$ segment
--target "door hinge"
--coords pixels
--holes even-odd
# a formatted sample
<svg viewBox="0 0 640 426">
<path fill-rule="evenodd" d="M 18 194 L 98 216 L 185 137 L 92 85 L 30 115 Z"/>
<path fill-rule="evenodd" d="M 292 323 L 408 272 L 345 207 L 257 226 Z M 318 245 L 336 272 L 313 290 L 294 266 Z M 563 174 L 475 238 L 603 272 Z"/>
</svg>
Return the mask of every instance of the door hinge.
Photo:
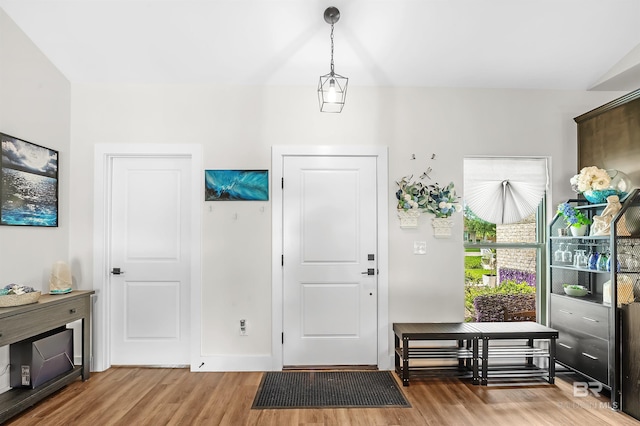
<svg viewBox="0 0 640 426">
<path fill-rule="evenodd" d="M 284 266 L 284 255 L 281 255 L 281 266 Z"/>
<path fill-rule="evenodd" d="M 284 344 L 284 333 L 281 333 L 281 343 Z"/>
<path fill-rule="evenodd" d="M 284 179 L 282 176 L 281 181 L 281 187 L 283 190 L 284 186 Z"/>
</svg>

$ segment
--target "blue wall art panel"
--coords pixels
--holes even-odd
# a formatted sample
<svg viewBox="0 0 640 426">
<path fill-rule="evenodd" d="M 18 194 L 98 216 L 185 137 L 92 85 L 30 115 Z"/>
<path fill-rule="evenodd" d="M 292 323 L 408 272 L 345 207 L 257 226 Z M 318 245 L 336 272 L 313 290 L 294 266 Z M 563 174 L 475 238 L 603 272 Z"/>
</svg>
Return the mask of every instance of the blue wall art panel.
<svg viewBox="0 0 640 426">
<path fill-rule="evenodd" d="M 0 171 L 0 225 L 6 225 L 39 226 L 54 227 L 58 226 L 58 152 L 5 134 L 0 133 L 0 137 L 2 152 L 2 159 Z"/>
<path fill-rule="evenodd" d="M 267 201 L 269 198 L 268 170 L 205 170 L 205 201 L 236 201 L 240 200 L 251 201 Z"/>
</svg>

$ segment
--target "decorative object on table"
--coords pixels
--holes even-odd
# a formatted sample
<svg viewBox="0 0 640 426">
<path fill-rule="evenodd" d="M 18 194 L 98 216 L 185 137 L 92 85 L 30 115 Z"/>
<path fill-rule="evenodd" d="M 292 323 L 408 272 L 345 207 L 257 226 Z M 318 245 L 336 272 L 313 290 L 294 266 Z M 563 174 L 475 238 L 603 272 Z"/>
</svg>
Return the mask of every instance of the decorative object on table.
<svg viewBox="0 0 640 426">
<path fill-rule="evenodd" d="M 269 201 L 268 170 L 205 170 L 205 201 Z"/>
<path fill-rule="evenodd" d="M 563 287 L 565 294 L 576 297 L 582 297 L 588 294 L 588 290 L 586 287 L 579 285 L 574 285 L 564 284 Z"/>
<path fill-rule="evenodd" d="M 593 223 L 590 231 L 590 235 L 595 236 L 603 236 L 610 235 L 611 229 L 611 222 L 622 207 L 618 195 L 611 195 L 606 198 L 607 205 L 600 215 L 593 216 Z M 622 216 L 619 220 L 617 226 L 617 235 L 622 236 L 629 236 L 631 235 L 626 226 L 625 216 Z"/>
<path fill-rule="evenodd" d="M 0 191 L 0 225 L 38 226 L 43 227 L 58 227 L 58 151 L 47 148 L 4 134 L 0 133 L 2 156 L 0 172 L 2 187 Z"/>
<path fill-rule="evenodd" d="M 582 236 L 586 235 L 587 229 L 587 225 L 591 224 L 591 220 L 579 210 L 575 208 L 569 203 L 562 203 L 558 206 L 557 213 L 563 217 L 567 226 L 570 230 L 573 236 Z"/>
<path fill-rule="evenodd" d="M 53 266 L 50 277 L 49 286 L 50 284 L 50 294 L 64 294 L 68 293 L 72 291 L 72 277 L 70 269 L 67 263 L 60 261 L 56 261 Z"/>
<path fill-rule="evenodd" d="M 570 181 L 572 188 L 575 192 L 580 193 L 591 203 L 597 204 L 606 202 L 608 197 L 612 195 L 616 195 L 623 201 L 631 190 L 631 180 L 626 174 L 618 170 L 611 169 L 606 170 L 593 166 L 581 168 L 580 173 L 572 177 Z"/>
<path fill-rule="evenodd" d="M 15 284 L 9 284 L 0 290 L 0 307 L 10 307 L 36 303 L 40 297 L 41 292 L 34 289 L 32 287 Z"/>
<path fill-rule="evenodd" d="M 340 18 L 340 13 L 338 9 L 334 7 L 328 7 L 324 13 L 324 18 L 325 22 L 331 25 L 331 31 L 330 35 L 331 43 L 331 52 L 330 71 L 328 74 L 320 76 L 318 90 L 317 88 L 320 111 L 323 112 L 340 113 L 344 107 L 348 83 L 348 78 L 335 73 L 334 68 L 334 24 L 338 22 Z"/>
</svg>

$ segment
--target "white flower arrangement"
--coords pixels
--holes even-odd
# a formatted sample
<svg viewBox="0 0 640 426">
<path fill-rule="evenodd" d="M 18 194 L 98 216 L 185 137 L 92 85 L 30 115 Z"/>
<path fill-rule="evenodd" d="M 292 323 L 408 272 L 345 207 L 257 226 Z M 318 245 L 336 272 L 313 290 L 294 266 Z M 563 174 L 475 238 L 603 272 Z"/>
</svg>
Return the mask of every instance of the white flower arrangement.
<svg viewBox="0 0 640 426">
<path fill-rule="evenodd" d="M 438 218 L 445 218 L 450 217 L 453 213 L 462 211 L 462 206 L 456 193 L 453 182 L 451 182 L 445 187 L 440 187 L 437 182 L 433 185 L 428 185 L 429 195 L 425 211 L 433 214 Z"/>
<path fill-rule="evenodd" d="M 570 179 L 570 183 L 574 191 L 580 193 L 592 190 L 605 190 L 609 188 L 611 184 L 611 178 L 606 170 L 593 166 L 591 166 L 581 169 L 580 173 L 574 176 Z"/>
<path fill-rule="evenodd" d="M 427 203 L 428 193 L 427 186 L 419 181 L 411 181 L 413 175 L 404 177 L 398 182 L 396 182 L 399 188 L 396 194 L 396 198 L 398 199 L 397 210 L 408 210 L 424 208 L 425 204 Z M 423 179 L 426 173 L 420 178 Z"/>
<path fill-rule="evenodd" d="M 455 212 L 460 212 L 462 207 L 456 194 L 453 181 L 444 187 L 440 187 L 438 183 L 426 185 L 421 182 L 431 171 L 431 167 L 416 181 L 411 181 L 413 176 L 406 176 L 396 183 L 399 188 L 395 195 L 398 200 L 397 210 L 417 210 L 433 214 L 439 218 L 444 218 L 449 217 Z"/>
</svg>

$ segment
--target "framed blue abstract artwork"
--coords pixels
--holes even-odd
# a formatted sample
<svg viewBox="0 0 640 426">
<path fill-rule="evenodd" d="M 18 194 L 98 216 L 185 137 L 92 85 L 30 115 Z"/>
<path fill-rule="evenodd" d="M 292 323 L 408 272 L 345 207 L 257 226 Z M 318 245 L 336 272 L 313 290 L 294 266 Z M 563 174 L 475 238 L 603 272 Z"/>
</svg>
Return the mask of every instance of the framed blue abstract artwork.
<svg viewBox="0 0 640 426">
<path fill-rule="evenodd" d="M 268 201 L 269 197 L 268 170 L 205 170 L 205 201 Z"/>
<path fill-rule="evenodd" d="M 58 227 L 58 151 L 47 148 L 4 134 L 0 133 L 2 156 L 0 171 L 0 225 Z"/>
</svg>

